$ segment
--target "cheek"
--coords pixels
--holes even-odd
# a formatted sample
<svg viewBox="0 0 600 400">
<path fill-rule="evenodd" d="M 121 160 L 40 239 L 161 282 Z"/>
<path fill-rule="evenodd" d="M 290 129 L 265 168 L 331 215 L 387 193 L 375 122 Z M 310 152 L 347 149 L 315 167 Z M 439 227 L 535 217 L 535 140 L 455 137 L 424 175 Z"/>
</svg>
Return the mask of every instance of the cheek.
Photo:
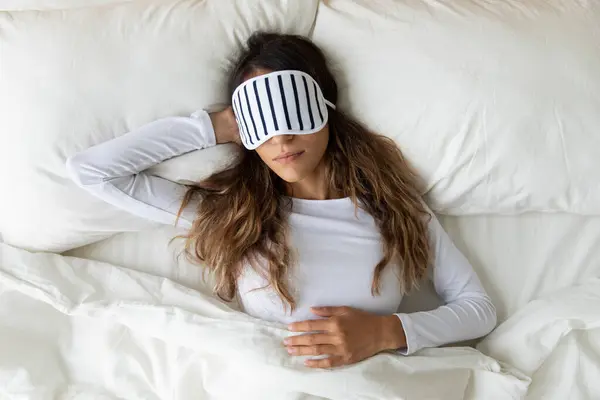
<svg viewBox="0 0 600 400">
<path fill-rule="evenodd" d="M 272 160 L 279 155 L 280 151 L 276 146 L 270 146 L 267 144 L 261 146 L 255 150 L 261 159 L 269 168 L 283 179 L 289 181 L 288 175 L 290 171 L 289 170 L 287 175 L 285 166 Z"/>
<path fill-rule="evenodd" d="M 262 160 L 264 162 L 268 165 L 270 165 L 275 162 L 271 161 L 278 155 L 278 150 L 274 148 L 276 147 L 274 146 L 269 146 L 265 144 L 263 144 L 255 150 L 256 152 Z"/>
<path fill-rule="evenodd" d="M 306 135 L 304 139 L 303 147 L 309 151 L 310 155 L 311 161 L 318 163 L 323 156 L 327 148 L 328 144 L 329 136 L 327 131 L 322 131 L 312 135 Z"/>
</svg>

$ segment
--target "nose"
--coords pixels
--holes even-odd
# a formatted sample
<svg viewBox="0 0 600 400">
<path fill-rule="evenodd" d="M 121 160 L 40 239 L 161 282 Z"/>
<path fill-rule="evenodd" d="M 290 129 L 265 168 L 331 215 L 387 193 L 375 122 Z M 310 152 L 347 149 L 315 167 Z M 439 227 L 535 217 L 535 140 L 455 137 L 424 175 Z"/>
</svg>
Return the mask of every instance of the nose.
<svg viewBox="0 0 600 400">
<path fill-rule="evenodd" d="M 270 141 L 273 144 L 283 144 L 289 142 L 293 139 L 294 135 L 285 134 L 283 135 L 277 135 L 271 138 Z"/>
</svg>

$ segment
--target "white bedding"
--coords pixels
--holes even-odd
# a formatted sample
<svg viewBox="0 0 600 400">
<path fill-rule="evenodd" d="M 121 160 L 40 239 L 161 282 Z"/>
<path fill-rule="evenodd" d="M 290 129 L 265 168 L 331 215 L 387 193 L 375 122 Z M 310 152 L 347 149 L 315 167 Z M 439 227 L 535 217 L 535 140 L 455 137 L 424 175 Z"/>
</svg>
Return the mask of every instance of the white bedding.
<svg viewBox="0 0 600 400">
<path fill-rule="evenodd" d="M 600 395 L 600 279 L 593 279 L 584 284 L 559 291 L 532 302 L 518 312 L 487 337 L 478 347 L 483 352 L 518 368 L 533 379 L 527 394 L 528 399 L 560 400 L 567 399 L 598 399 Z"/>
<path fill-rule="evenodd" d="M 64 10 L 74 8 L 101 6 L 120 3 L 124 3 L 135 0 L 0 0 L 0 10 L 4 11 L 37 10 Z"/>
<path fill-rule="evenodd" d="M 425 399 L 522 399 L 562 399 L 600 399 L 600 186 L 596 174 L 600 94 L 599 2 L 551 0 L 491 2 L 487 0 L 449 1 L 382 1 L 202 0 L 0 0 L 0 9 L 58 9 L 62 11 L 0 12 L 0 115 L 0 187 L 7 188 L 0 197 L 0 237 L 14 245 L 46 251 L 64 251 L 122 231 L 138 231 L 150 226 L 76 189 L 66 177 L 63 161 L 72 153 L 164 115 L 183 114 L 223 100 L 223 61 L 256 28 L 309 34 L 331 58 L 341 85 L 340 109 L 349 110 L 373 128 L 396 139 L 427 180 L 431 204 L 438 211 L 455 214 L 522 213 L 518 216 L 485 215 L 441 216 L 442 225 L 473 264 L 496 305 L 501 326 L 477 347 L 494 359 L 468 348 L 431 349 L 409 359 L 384 354 L 352 367 L 329 372 L 306 370 L 279 346 L 286 331 L 236 312 L 210 297 L 199 268 L 174 257 L 180 245 L 167 243 L 178 232 L 170 228 L 126 233 L 65 253 L 90 260 L 47 254 L 31 254 L 0 243 L 0 399 L 270 399 Z M 181 181 L 212 170 L 226 152 L 193 154 L 158 167 L 155 172 Z M 433 308 L 436 302 L 427 291 L 408 297 L 403 311 Z"/>
<path fill-rule="evenodd" d="M 320 3 L 311 38 L 325 50 L 334 65 L 339 65 L 340 107 L 363 120 L 370 128 L 394 138 L 425 180 L 430 205 L 435 212 L 452 215 L 509 214 L 537 211 L 600 215 L 600 184 L 597 178 L 600 116 L 600 48 L 597 43 L 600 32 L 600 2 L 559 0 L 464 0 L 460 1 L 328 0 Z"/>
<path fill-rule="evenodd" d="M 36 399 L 112 398 L 139 399 L 364 399 L 517 399 L 523 396 L 530 381 L 526 376 L 470 348 L 429 349 L 411 357 L 383 354 L 353 366 L 329 371 L 305 369 L 299 359 L 290 358 L 280 342 L 287 332 L 277 325 L 260 321 L 233 310 L 211 297 L 160 277 L 104 263 L 43 253 L 34 254 L 0 243 L 0 397 Z"/>
</svg>

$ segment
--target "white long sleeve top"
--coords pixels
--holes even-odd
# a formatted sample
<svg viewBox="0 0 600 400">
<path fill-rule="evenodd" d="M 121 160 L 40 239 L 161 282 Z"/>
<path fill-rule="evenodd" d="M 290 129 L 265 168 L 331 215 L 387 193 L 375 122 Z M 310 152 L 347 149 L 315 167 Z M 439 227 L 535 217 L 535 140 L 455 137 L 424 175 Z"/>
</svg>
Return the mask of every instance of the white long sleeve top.
<svg viewBox="0 0 600 400">
<path fill-rule="evenodd" d="M 429 276 L 444 304 L 435 310 L 412 313 L 396 313 L 403 296 L 396 276 L 397 266 L 389 265 L 383 272 L 380 295 L 372 296 L 371 287 L 374 267 L 383 255 L 381 237 L 373 218 L 362 209 L 356 210 L 349 198 L 329 200 L 308 200 L 292 198 L 292 211 L 289 217 L 290 243 L 298 258 L 290 277 L 292 293 L 298 305 L 294 312 L 286 311 L 277 295 L 269 288 L 254 290 L 265 286 L 266 282 L 251 267 L 245 268 L 237 283 L 240 302 L 245 312 L 258 318 L 285 323 L 318 318 L 309 311 L 312 306 L 348 306 L 383 315 L 396 314 L 401 321 L 407 338 L 407 347 L 401 353 L 411 354 L 421 349 L 480 337 L 490 332 L 496 324 L 495 308 L 470 264 L 452 242 L 433 214 L 429 224 L 430 241 L 435 255 Z M 165 160 L 196 150 L 217 145 L 210 117 L 205 111 L 199 111 L 188 117 L 173 117 L 157 120 L 122 136 L 83 151 L 68 159 L 67 168 L 72 179 L 80 186 L 108 203 L 142 217 L 166 224 L 174 224 L 186 187 L 162 178 L 148 174 L 145 170 Z M 197 204 L 190 204 L 183 212 L 179 222 L 180 226 L 191 228 Z"/>
</svg>

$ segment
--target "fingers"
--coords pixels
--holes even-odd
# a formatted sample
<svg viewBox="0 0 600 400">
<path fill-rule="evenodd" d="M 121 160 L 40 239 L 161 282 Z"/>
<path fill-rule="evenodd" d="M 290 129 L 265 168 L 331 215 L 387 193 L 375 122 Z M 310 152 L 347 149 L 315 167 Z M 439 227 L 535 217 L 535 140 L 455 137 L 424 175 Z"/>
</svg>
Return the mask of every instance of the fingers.
<svg viewBox="0 0 600 400">
<path fill-rule="evenodd" d="M 304 332 L 325 331 L 332 330 L 335 326 L 335 322 L 336 318 L 329 318 L 332 317 L 338 317 L 350 313 L 355 309 L 345 306 L 341 306 L 337 307 L 311 307 L 311 311 L 317 315 L 327 319 L 310 320 L 293 323 L 288 326 L 288 330 L 296 332 Z"/>
<path fill-rule="evenodd" d="M 349 307 L 343 306 L 341 307 L 311 307 L 311 311 L 315 314 L 319 316 L 326 317 L 336 316 L 341 315 L 347 313 L 350 309 Z"/>
<path fill-rule="evenodd" d="M 330 320 L 309 320 L 293 323 L 288 326 L 288 330 L 295 332 L 304 332 L 327 331 L 331 329 L 332 325 Z"/>
<path fill-rule="evenodd" d="M 301 335 L 289 337 L 284 340 L 284 344 L 289 347 L 292 346 L 311 346 L 325 344 L 333 344 L 333 337 L 327 334 L 312 334 L 308 335 Z"/>
<path fill-rule="evenodd" d="M 300 356 L 323 355 L 336 355 L 336 347 L 332 345 L 326 344 L 320 344 L 322 345 L 306 346 L 300 346 L 288 347 L 288 353 L 295 356 Z"/>
<path fill-rule="evenodd" d="M 316 360 L 306 360 L 305 363 L 306 366 L 312 368 L 321 368 L 325 369 L 337 367 L 344 365 L 343 358 L 338 356 L 337 356 Z"/>
</svg>

